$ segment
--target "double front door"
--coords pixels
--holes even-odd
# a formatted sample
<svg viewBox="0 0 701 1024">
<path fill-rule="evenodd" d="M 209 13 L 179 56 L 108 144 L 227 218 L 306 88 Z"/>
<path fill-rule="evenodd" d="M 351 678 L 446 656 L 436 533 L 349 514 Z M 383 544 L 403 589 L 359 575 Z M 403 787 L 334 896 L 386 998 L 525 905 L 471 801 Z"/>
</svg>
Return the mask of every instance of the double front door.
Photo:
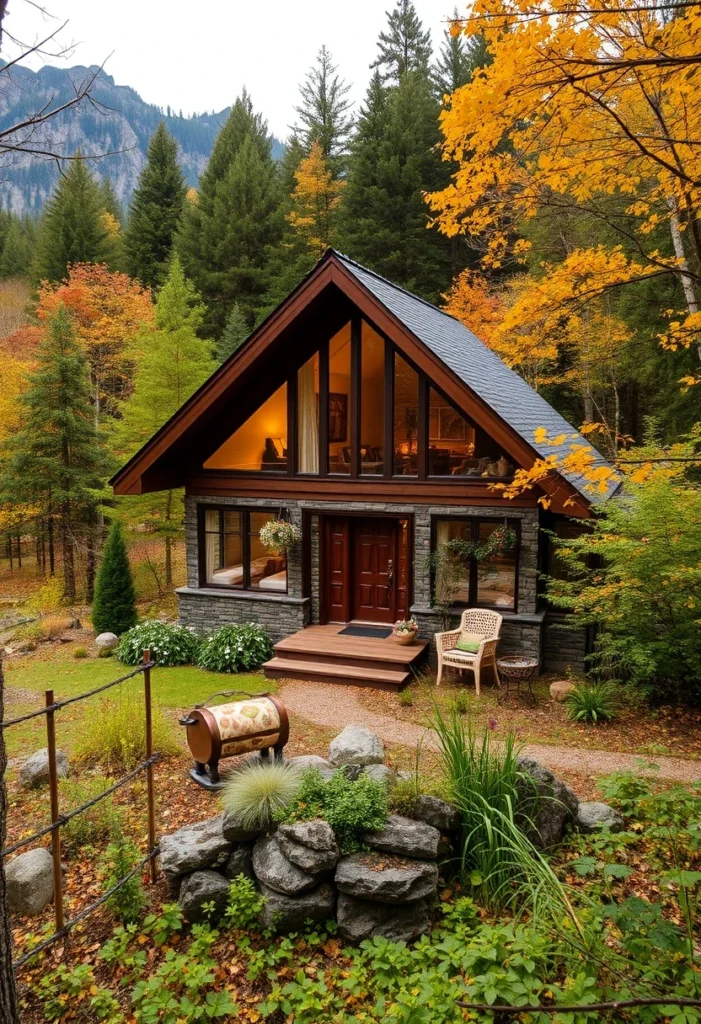
<svg viewBox="0 0 701 1024">
<path fill-rule="evenodd" d="M 382 623 L 389 623 L 408 615 L 410 570 L 409 565 L 409 521 L 401 518 L 383 517 L 328 516 L 324 521 L 321 567 L 322 581 L 322 620 L 329 622 L 347 622 L 353 620 Z"/>
</svg>

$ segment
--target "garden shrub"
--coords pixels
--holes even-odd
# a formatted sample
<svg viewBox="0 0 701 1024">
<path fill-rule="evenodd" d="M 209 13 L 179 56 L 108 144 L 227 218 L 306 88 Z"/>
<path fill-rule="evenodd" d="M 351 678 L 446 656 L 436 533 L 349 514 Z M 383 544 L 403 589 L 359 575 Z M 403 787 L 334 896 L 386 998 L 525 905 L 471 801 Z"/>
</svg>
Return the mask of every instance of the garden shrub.
<svg viewBox="0 0 701 1024">
<path fill-rule="evenodd" d="M 144 650 L 149 650 L 153 662 L 160 666 L 175 666 L 195 663 L 200 643 L 199 639 L 192 630 L 182 625 L 155 620 L 150 620 L 134 626 L 122 635 L 115 652 L 120 660 L 128 665 L 135 666 L 141 664 Z"/>
<path fill-rule="evenodd" d="M 88 765 L 99 765 L 112 771 L 129 771 L 144 759 L 146 755 L 144 699 L 142 693 L 131 684 L 123 684 L 108 696 L 101 699 L 94 713 L 85 718 L 75 749 L 75 758 L 80 763 Z M 181 749 L 175 730 L 162 708 L 153 703 L 152 708 L 152 731 L 154 751 L 167 755 L 178 753 Z"/>
<path fill-rule="evenodd" d="M 301 773 L 291 764 L 282 760 L 250 760 L 239 770 L 230 775 L 222 796 L 222 801 L 225 809 L 237 817 L 246 829 L 267 828 L 272 822 L 275 815 L 283 812 L 294 799 L 299 789 L 301 781 Z"/>
<path fill-rule="evenodd" d="M 104 632 L 112 632 L 120 636 L 137 623 L 136 598 L 128 555 L 121 524 L 116 521 L 111 528 L 106 541 L 96 580 L 92 612 L 93 626 L 97 634 Z"/>
<path fill-rule="evenodd" d="M 250 623 L 225 626 L 205 638 L 200 646 L 197 662 L 201 668 L 219 672 L 234 673 L 255 670 L 272 656 L 272 641 L 264 629 L 256 624 Z"/>
<path fill-rule="evenodd" d="M 558 560 L 566 566 L 568 579 L 548 580 L 547 596 L 555 606 L 573 611 L 576 625 L 595 625 L 598 629 L 592 664 L 596 671 L 644 685 L 650 694 L 701 700 L 701 649 L 698 620 L 701 603 L 701 489 L 682 481 L 658 478 L 641 485 L 624 481 L 623 495 L 603 503 L 594 518 L 587 521 L 589 529 L 576 539 L 556 540 Z"/>
<path fill-rule="evenodd" d="M 121 833 L 121 814 L 112 797 L 108 796 L 100 800 L 91 807 L 67 821 L 61 829 L 62 847 L 73 854 L 90 845 L 104 845 L 105 841 L 111 841 Z M 59 790 L 60 805 L 65 813 L 95 798 L 112 784 L 112 780 L 99 774 L 76 779 L 67 778 L 60 781 Z"/>
<path fill-rule="evenodd" d="M 327 821 L 334 830 L 342 853 L 347 854 L 362 849 L 362 835 L 368 831 L 381 830 L 386 823 L 388 815 L 388 800 L 387 785 L 363 774 L 355 781 L 350 780 L 342 770 L 336 771 L 330 779 L 326 780 L 317 769 L 307 769 L 302 775 L 301 784 L 295 799 L 288 809 L 277 816 L 275 820 L 291 822 L 321 818 Z"/>
<path fill-rule="evenodd" d="M 596 724 L 613 720 L 617 715 L 620 705 L 620 697 L 616 686 L 609 682 L 589 683 L 579 683 L 565 696 L 565 704 L 568 717 L 574 721 Z"/>
<path fill-rule="evenodd" d="M 83 646 L 77 646 L 73 651 L 73 657 L 76 659 L 82 659 L 87 658 L 88 654 L 87 648 Z"/>
<path fill-rule="evenodd" d="M 106 850 L 101 864 L 103 871 L 103 890 L 108 892 L 131 872 L 141 860 L 142 856 L 135 842 L 121 834 Z M 138 870 L 107 899 L 106 904 L 118 920 L 127 923 L 137 922 L 141 917 L 148 903 L 140 872 Z"/>
</svg>

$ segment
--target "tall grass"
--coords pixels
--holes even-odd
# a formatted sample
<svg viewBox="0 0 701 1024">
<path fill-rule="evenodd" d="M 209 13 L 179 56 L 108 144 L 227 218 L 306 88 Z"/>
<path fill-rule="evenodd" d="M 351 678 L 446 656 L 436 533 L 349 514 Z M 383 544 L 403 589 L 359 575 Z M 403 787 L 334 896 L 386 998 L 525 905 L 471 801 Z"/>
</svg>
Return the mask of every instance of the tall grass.
<svg viewBox="0 0 701 1024">
<path fill-rule="evenodd" d="M 86 710 L 75 752 L 76 761 L 89 765 L 98 765 L 113 771 L 129 771 L 144 759 L 146 754 L 144 698 L 141 693 L 128 689 L 122 683 L 117 694 L 101 699 L 98 704 Z M 153 746 L 155 751 L 165 755 L 177 754 L 181 751 L 174 724 L 169 721 L 161 707 L 154 703 L 152 713 Z"/>
<path fill-rule="evenodd" d="M 520 748 L 511 731 L 497 745 L 489 728 L 477 735 L 471 721 L 463 719 L 453 708 L 447 720 L 436 707 L 433 719 L 450 796 L 461 814 L 460 869 L 462 879 L 474 887 L 476 898 L 487 908 L 497 911 L 507 908 L 518 914 L 528 914 L 535 921 L 568 915 L 577 922 L 564 889 L 545 859 L 519 827 L 517 813 L 519 794 L 533 785 L 531 778 L 518 767 Z"/>
</svg>

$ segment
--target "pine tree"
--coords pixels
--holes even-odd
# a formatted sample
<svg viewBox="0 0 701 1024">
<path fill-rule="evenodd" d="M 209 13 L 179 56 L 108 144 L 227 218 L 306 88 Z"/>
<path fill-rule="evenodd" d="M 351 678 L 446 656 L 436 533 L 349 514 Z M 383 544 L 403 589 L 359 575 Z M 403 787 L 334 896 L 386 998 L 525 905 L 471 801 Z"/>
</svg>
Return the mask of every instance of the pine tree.
<svg viewBox="0 0 701 1024">
<path fill-rule="evenodd" d="M 388 24 L 387 30 L 381 33 L 378 41 L 379 55 L 370 67 L 380 69 L 383 82 L 391 81 L 396 84 L 406 72 L 416 71 L 428 74 L 432 51 L 430 31 L 424 29 L 411 0 L 397 0 L 395 10 L 387 12 Z"/>
<path fill-rule="evenodd" d="M 450 240 L 433 230 L 427 230 L 429 216 L 423 193 L 446 182 L 449 171 L 435 150 L 439 135 L 437 117 L 439 108 L 428 76 L 420 71 L 404 73 L 397 87 L 384 88 L 377 72 L 371 82 L 352 149 L 348 179 L 341 206 L 340 244 L 343 251 L 399 284 L 436 303 L 449 285 L 451 272 Z"/>
<path fill-rule="evenodd" d="M 20 398 L 25 414 L 21 429 L 6 444 L 7 461 L 2 491 L 11 494 L 13 503 L 36 503 L 44 519 L 56 521 L 63 556 L 64 596 L 69 602 L 76 599 L 76 584 L 74 554 L 75 539 L 94 522 L 97 489 L 100 485 L 100 473 L 105 467 L 105 455 L 95 430 L 90 405 L 88 367 L 83 351 L 75 339 L 70 314 L 62 304 L 49 324 L 48 334 L 37 352 L 38 369 L 29 376 L 27 391 Z"/>
<path fill-rule="evenodd" d="M 301 122 L 301 127 L 295 127 L 294 132 L 299 138 L 307 154 L 314 142 L 319 143 L 324 158 L 338 170 L 343 158 L 346 154 L 353 123 L 350 111 L 353 104 L 346 98 L 351 86 L 336 74 L 337 69 L 326 46 L 322 46 L 300 89 L 301 103 L 294 108 Z"/>
<path fill-rule="evenodd" d="M 103 552 L 98 573 L 92 610 L 92 620 L 95 633 L 110 632 L 120 635 L 136 624 L 138 618 L 136 609 L 134 585 L 121 523 L 117 521 L 111 526 Z"/>
<path fill-rule="evenodd" d="M 123 224 L 123 210 L 109 178 L 103 178 L 98 185 L 103 210 L 121 225 Z"/>
<path fill-rule="evenodd" d="M 37 280 L 59 281 L 65 278 L 69 264 L 82 262 L 89 263 L 99 263 L 108 259 L 110 252 L 108 232 L 103 221 L 104 206 L 99 187 L 92 177 L 85 163 L 78 153 L 78 158 L 72 161 L 66 175 L 61 178 L 46 208 L 41 225 L 33 271 Z"/>
<path fill-rule="evenodd" d="M 207 305 L 202 330 L 205 335 L 218 337 L 221 333 L 232 305 L 237 300 L 247 317 L 252 320 L 262 303 L 269 283 L 268 266 L 272 249 L 280 239 L 282 231 L 281 199 L 267 126 L 259 114 L 254 113 L 250 99 L 245 93 L 236 102 L 227 121 L 218 137 L 194 202 L 186 202 L 176 248 L 187 272 Z"/>
<path fill-rule="evenodd" d="M 445 31 L 434 73 L 440 96 L 450 95 L 457 89 L 469 82 L 481 56 L 480 52 L 484 45 L 483 37 L 479 36 L 467 39 L 462 32 L 453 34 L 450 23 Z M 459 22 L 459 12 L 455 7 L 451 21 Z"/>
<path fill-rule="evenodd" d="M 115 429 L 115 446 L 122 459 L 130 457 L 171 417 L 216 368 L 212 343 L 198 337 L 204 314 L 204 308 L 191 283 L 186 279 L 179 259 L 175 255 L 171 261 L 166 279 L 157 299 L 154 324 L 139 335 L 134 346 L 138 356 L 133 392 L 123 409 L 123 418 Z M 154 533 L 165 540 L 165 586 L 172 587 L 172 541 L 180 535 L 184 512 L 181 493 L 173 490 L 124 499 L 123 505 L 126 518 L 133 522 L 146 523 Z"/>
<path fill-rule="evenodd" d="M 0 258 L 0 278 L 4 279 L 26 275 L 30 267 L 32 255 L 32 246 L 31 227 L 28 221 L 22 222 L 17 216 L 12 216 L 5 235 Z"/>
<path fill-rule="evenodd" d="M 125 236 L 125 259 L 127 272 L 145 285 L 156 287 L 161 285 L 166 275 L 179 220 L 182 214 L 186 191 L 185 181 L 177 161 L 177 143 L 161 121 L 149 144 L 146 165 L 142 171 L 131 203 L 128 226 Z"/>
<path fill-rule="evenodd" d="M 235 301 L 228 318 L 224 330 L 216 346 L 216 356 L 221 364 L 242 345 L 251 332 L 251 327 L 239 303 Z"/>
</svg>

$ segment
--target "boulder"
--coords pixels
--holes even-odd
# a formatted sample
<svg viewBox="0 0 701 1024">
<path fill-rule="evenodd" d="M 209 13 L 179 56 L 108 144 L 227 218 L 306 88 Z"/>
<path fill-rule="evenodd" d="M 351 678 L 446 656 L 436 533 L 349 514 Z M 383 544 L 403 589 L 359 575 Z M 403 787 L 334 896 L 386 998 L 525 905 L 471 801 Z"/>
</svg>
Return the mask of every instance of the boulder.
<svg viewBox="0 0 701 1024">
<path fill-rule="evenodd" d="M 255 878 L 252 865 L 252 852 L 253 848 L 252 844 L 242 843 L 234 847 L 225 866 L 224 874 L 227 879 L 232 880 L 242 874 L 246 877 L 251 879 Z"/>
<path fill-rule="evenodd" d="M 223 834 L 222 828 L 223 816 L 216 817 L 185 826 L 179 830 L 163 837 L 160 843 L 161 868 L 168 879 L 172 880 L 184 874 L 210 867 L 223 867 L 229 858 L 230 844 Z"/>
<path fill-rule="evenodd" d="M 49 761 L 48 748 L 42 748 L 25 760 L 19 771 L 19 784 L 21 788 L 29 789 L 38 787 L 49 782 Z M 69 763 L 67 754 L 61 750 L 56 749 L 56 764 L 57 776 L 62 779 L 69 775 Z"/>
<path fill-rule="evenodd" d="M 114 632 L 103 632 L 96 637 L 94 642 L 96 647 L 100 653 L 109 652 L 113 651 L 119 645 L 119 638 Z"/>
<path fill-rule="evenodd" d="M 288 759 L 288 763 L 292 764 L 301 772 L 311 768 L 319 770 L 322 776 L 326 779 L 330 778 L 337 769 L 326 759 L 317 755 L 299 755 Z"/>
<path fill-rule="evenodd" d="M 400 856 L 429 860 L 437 858 L 440 832 L 429 824 L 397 815 L 390 815 L 383 830 L 365 833 L 363 840 L 371 848 Z"/>
<path fill-rule="evenodd" d="M 332 884 L 324 883 L 313 889 L 296 897 L 285 895 L 261 883 L 260 890 L 266 901 L 260 915 L 260 921 L 263 927 L 272 928 L 278 931 L 297 931 L 309 920 L 321 923 L 334 917 L 336 894 Z"/>
<path fill-rule="evenodd" d="M 317 880 L 314 876 L 304 871 L 287 859 L 281 848 L 278 839 L 274 836 L 259 838 L 254 846 L 252 863 L 255 875 L 265 886 L 285 895 L 295 896 L 308 891 L 316 886 Z"/>
<path fill-rule="evenodd" d="M 454 832 L 460 827 L 460 812 L 456 806 L 446 801 L 430 795 L 420 795 L 416 801 L 412 810 L 412 817 L 424 822 L 443 832 Z"/>
<path fill-rule="evenodd" d="M 438 869 L 435 862 L 402 859 L 373 852 L 352 854 L 339 860 L 335 876 L 336 885 L 341 892 L 365 900 L 386 903 L 404 903 L 433 897 L 437 891 Z"/>
<path fill-rule="evenodd" d="M 287 859 L 304 871 L 314 875 L 334 868 L 340 856 L 333 829 L 327 822 L 320 820 L 313 820 L 306 822 L 279 826 L 276 835 L 280 848 Z"/>
<path fill-rule="evenodd" d="M 576 822 L 578 830 L 585 833 L 593 833 L 606 828 L 611 832 L 619 832 L 625 830 L 625 821 L 620 812 L 606 803 L 595 802 L 580 802 L 578 808 Z"/>
<path fill-rule="evenodd" d="M 394 770 L 383 764 L 372 764 L 366 766 L 363 770 L 363 774 L 388 785 L 392 784 L 395 778 L 395 774 Z"/>
<path fill-rule="evenodd" d="M 378 764 L 384 761 L 384 746 L 380 738 L 365 727 L 351 724 L 332 740 L 329 747 L 329 759 L 332 764 L 337 766 L 350 765 L 363 765 Z"/>
<path fill-rule="evenodd" d="M 6 864 L 5 869 L 8 905 L 10 912 L 20 915 L 38 915 L 54 898 L 52 856 L 46 848 L 36 848 L 17 856 Z"/>
<path fill-rule="evenodd" d="M 223 817 L 222 830 L 224 837 L 229 843 L 250 842 L 254 841 L 262 835 L 264 829 L 260 827 L 255 828 L 245 827 L 240 820 L 238 816 L 228 811 Z"/>
<path fill-rule="evenodd" d="M 189 923 L 197 923 L 211 920 L 215 924 L 222 919 L 228 904 L 230 882 L 215 870 L 201 870 L 194 872 L 183 879 L 178 897 L 178 901 L 185 919 Z M 203 904 L 214 903 L 214 912 L 210 914 L 204 911 Z"/>
<path fill-rule="evenodd" d="M 339 933 L 347 941 L 358 942 L 371 937 L 380 936 L 394 942 L 411 942 L 429 929 L 428 902 L 421 900 L 397 906 L 360 900 L 340 892 L 338 899 L 337 914 Z"/>
<path fill-rule="evenodd" d="M 556 680 L 550 685 L 549 690 L 551 697 L 558 702 L 562 702 L 566 699 L 567 695 L 575 689 L 576 684 L 569 680 Z"/>
<path fill-rule="evenodd" d="M 533 759 L 522 757 L 518 761 L 518 766 L 529 778 L 519 780 L 517 784 L 518 798 L 518 813 L 525 825 L 526 833 L 536 847 L 545 850 L 557 845 L 561 841 L 566 823 L 575 821 L 579 801 L 575 793 L 550 771 Z"/>
</svg>

